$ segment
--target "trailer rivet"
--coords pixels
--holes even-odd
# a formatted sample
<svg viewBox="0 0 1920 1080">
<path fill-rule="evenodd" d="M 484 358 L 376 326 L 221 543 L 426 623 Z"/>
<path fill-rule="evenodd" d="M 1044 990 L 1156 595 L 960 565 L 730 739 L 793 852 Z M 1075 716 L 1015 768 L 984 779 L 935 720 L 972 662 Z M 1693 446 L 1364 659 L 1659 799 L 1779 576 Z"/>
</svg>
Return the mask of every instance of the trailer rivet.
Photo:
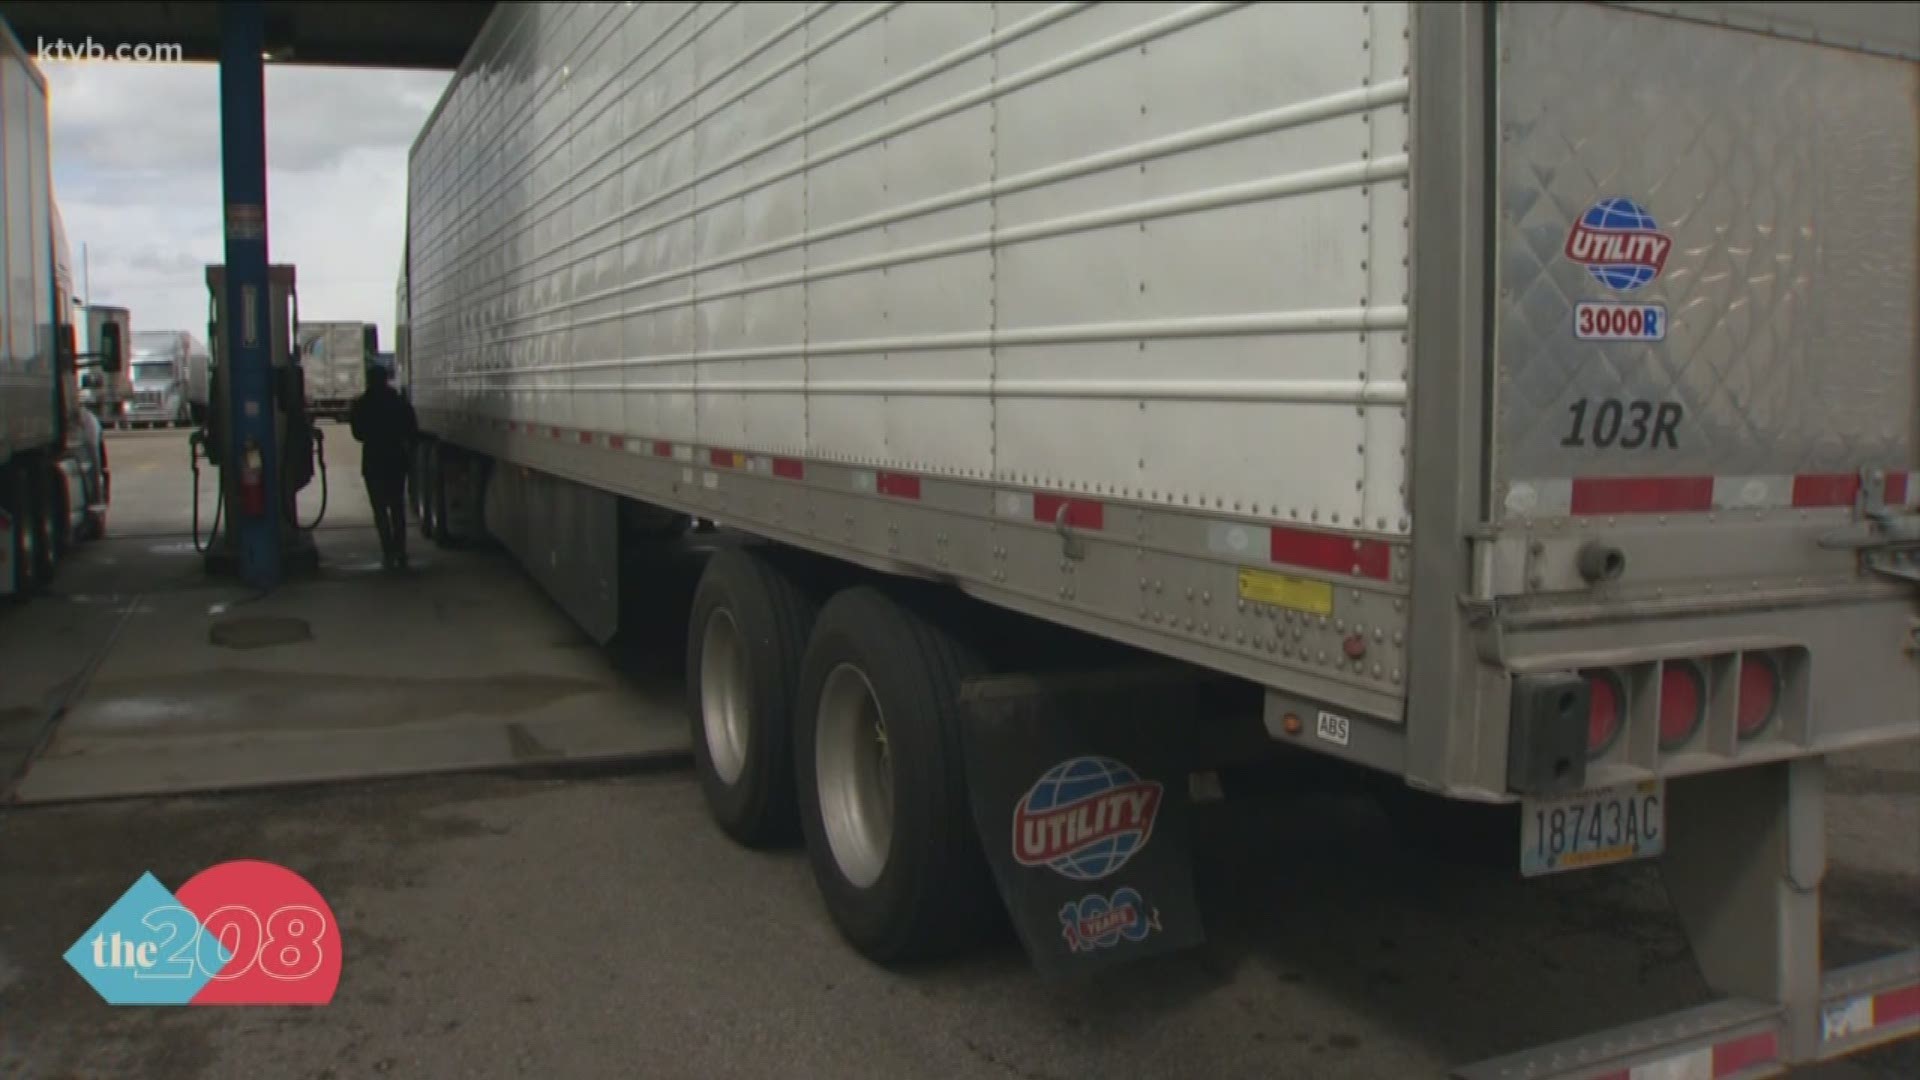
<svg viewBox="0 0 1920 1080">
<path fill-rule="evenodd" d="M 1202 603 L 1208 605 L 1211 603 L 1211 595 L 1210 591 L 1202 591 Z"/>
</svg>

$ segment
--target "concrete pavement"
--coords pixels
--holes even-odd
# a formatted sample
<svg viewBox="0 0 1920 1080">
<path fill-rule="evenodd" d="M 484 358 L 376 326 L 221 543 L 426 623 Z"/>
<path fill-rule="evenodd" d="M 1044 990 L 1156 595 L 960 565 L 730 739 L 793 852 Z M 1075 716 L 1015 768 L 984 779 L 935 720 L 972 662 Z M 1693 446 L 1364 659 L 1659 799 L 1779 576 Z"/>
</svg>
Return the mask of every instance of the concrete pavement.
<svg viewBox="0 0 1920 1080">
<path fill-rule="evenodd" d="M 358 468 L 357 446 L 340 426 L 328 425 L 329 480 L 319 576 L 292 580 L 264 598 L 203 572 L 191 536 L 181 536 L 180 501 L 191 487 L 184 432 L 128 433 L 110 440 L 118 492 L 108 540 L 91 546 L 65 568 L 50 594 L 0 620 L 0 662 L 20 687 L 0 715 L 0 750 L 39 751 L 8 795 L 20 803 L 168 794 L 478 768 L 685 754 L 688 740 L 675 681 L 621 671 L 509 564 L 491 552 L 442 552 L 414 537 L 414 569 L 402 575 L 383 571 Z M 317 481 L 302 496 L 303 521 L 319 518 L 322 494 Z"/>
</svg>

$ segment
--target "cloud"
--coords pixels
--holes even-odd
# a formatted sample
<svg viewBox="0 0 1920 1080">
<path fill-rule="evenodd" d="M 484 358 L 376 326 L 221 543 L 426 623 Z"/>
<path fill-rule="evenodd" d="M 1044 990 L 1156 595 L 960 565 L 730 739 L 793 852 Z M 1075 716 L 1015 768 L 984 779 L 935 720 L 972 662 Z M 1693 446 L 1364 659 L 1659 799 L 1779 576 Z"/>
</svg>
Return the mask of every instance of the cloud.
<svg viewBox="0 0 1920 1080">
<path fill-rule="evenodd" d="M 207 301 L 203 267 L 223 261 L 218 68 L 201 64 L 47 63 L 53 119 L 55 182 L 76 272 L 81 270 L 84 243 L 94 301 L 128 307 L 135 329 L 185 329 L 204 336 Z M 447 82 L 447 73 L 270 66 L 267 70 L 269 246 L 273 262 L 295 264 L 303 318 L 376 321 L 384 348 L 393 340 L 394 288 L 403 243 L 407 151 Z"/>
</svg>

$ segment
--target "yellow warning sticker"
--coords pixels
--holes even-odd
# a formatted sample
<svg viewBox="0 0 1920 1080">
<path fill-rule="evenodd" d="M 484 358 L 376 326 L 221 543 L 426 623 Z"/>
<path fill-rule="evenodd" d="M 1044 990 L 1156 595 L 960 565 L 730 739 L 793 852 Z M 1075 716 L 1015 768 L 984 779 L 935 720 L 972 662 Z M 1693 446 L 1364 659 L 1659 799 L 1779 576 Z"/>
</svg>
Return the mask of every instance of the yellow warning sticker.
<svg viewBox="0 0 1920 1080">
<path fill-rule="evenodd" d="M 1241 599 L 1321 616 L 1330 615 L 1333 611 L 1333 586 L 1329 583 L 1296 578 L 1265 571 L 1242 569 L 1239 573 L 1238 593 Z"/>
</svg>

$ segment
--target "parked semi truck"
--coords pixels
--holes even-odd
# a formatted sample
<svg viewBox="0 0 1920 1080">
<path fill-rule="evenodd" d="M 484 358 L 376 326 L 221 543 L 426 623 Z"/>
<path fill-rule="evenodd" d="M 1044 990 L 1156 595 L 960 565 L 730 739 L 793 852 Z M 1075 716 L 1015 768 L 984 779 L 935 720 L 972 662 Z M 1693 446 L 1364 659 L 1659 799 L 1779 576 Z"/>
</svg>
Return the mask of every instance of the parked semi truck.
<svg viewBox="0 0 1920 1080">
<path fill-rule="evenodd" d="M 133 395 L 130 407 L 125 411 L 124 421 L 135 426 L 186 426 L 193 422 L 192 380 L 195 366 L 205 367 L 207 353 L 205 344 L 194 334 L 181 330 L 137 331 L 133 336 L 131 364 Z"/>
<path fill-rule="evenodd" d="M 1191 777 L 1263 743 L 1328 755 L 1382 778 L 1409 819 L 1441 830 L 1463 808 L 1502 819 L 1516 871 L 1532 876 L 1656 859 L 1714 1000 L 1691 1011 L 1474 1066 L 1474 1076 L 1758 1076 L 1912 1033 L 1920 1024 L 1920 952 L 1828 972 L 1819 960 L 1827 756 L 1920 737 L 1915 453 L 1920 34 L 1901 5 L 1567 4 L 1068 5 L 499 5 L 411 151 L 402 366 L 429 440 L 419 466 L 425 528 L 439 538 L 496 537 L 595 635 L 610 636 L 652 569 L 641 543 L 699 516 L 750 538 L 711 557 L 693 601 L 686 662 L 697 769 L 714 818 L 744 843 L 803 837 L 826 909 L 850 944 L 881 962 L 955 947 L 1002 904 L 1039 965 L 1093 968 L 1198 940 L 1183 830 Z"/>
<path fill-rule="evenodd" d="M 375 362 L 371 324 L 351 321 L 301 322 L 297 333 L 310 410 L 315 418 L 328 417 L 343 421 L 355 398 L 365 391 L 367 368 Z"/>
<path fill-rule="evenodd" d="M 124 367 L 115 372 L 107 372 L 96 367 L 80 371 L 82 406 L 92 411 L 97 419 L 106 424 L 112 424 L 123 417 L 132 399 L 133 390 L 130 371 Z M 99 352 L 104 335 L 104 326 L 108 323 L 116 323 L 118 340 L 124 342 L 131 339 L 130 313 L 127 308 L 102 305 L 87 305 L 85 309 L 87 332 L 86 344 L 90 351 Z"/>
<path fill-rule="evenodd" d="M 4 205 L 6 278 L 0 289 L 0 597 L 24 597 L 47 583 L 72 547 L 103 530 L 110 492 L 107 455 L 99 424 L 81 405 L 72 262 L 51 184 L 48 100 L 45 79 L 4 23 L 0 23 L 0 205 Z M 101 344 L 86 359 L 112 375 L 120 368 L 122 342 L 117 328 L 103 331 Z"/>
</svg>

